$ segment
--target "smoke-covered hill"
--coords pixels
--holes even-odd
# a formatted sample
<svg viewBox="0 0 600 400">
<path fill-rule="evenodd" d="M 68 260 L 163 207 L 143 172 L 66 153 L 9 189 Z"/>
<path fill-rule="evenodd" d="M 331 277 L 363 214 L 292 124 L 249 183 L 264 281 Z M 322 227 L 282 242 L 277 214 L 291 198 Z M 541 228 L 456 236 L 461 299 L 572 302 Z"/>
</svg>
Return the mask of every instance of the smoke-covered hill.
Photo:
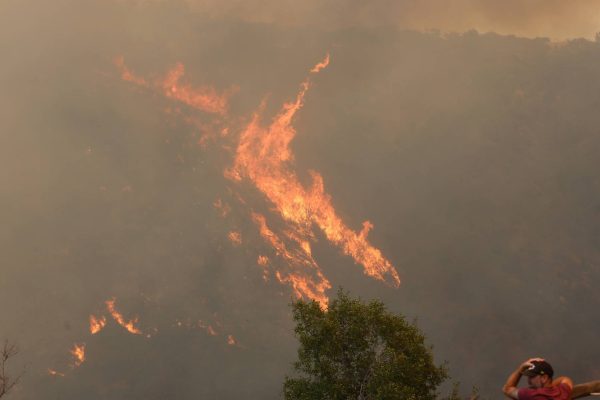
<svg viewBox="0 0 600 400">
<path fill-rule="evenodd" d="M 461 34 L 421 33 L 387 25 L 323 26 L 244 21 L 230 15 L 210 16 L 178 2 L 145 3 L 65 0 L 46 4 L 4 2 L 0 14 L 1 81 L 0 263 L 0 336 L 17 341 L 28 373 L 10 399 L 103 399 L 280 398 L 283 379 L 295 356 L 296 345 L 288 304 L 295 293 L 291 281 L 276 275 L 278 269 L 296 268 L 260 234 L 254 214 L 267 215 L 272 231 L 298 244 L 297 233 L 308 234 L 310 249 L 298 248 L 308 266 L 312 259 L 334 290 L 340 285 L 355 295 L 383 300 L 392 310 L 418 319 L 440 361 L 448 360 L 452 377 L 493 397 L 516 364 L 529 356 L 545 355 L 559 374 L 571 375 L 576 382 L 600 378 L 597 352 L 600 264 L 600 160 L 600 44 L 582 39 L 562 43 L 472 32 Z M 312 82 L 294 119 L 291 165 L 300 185 L 310 188 L 317 171 L 339 217 L 356 233 L 366 219 L 374 225 L 367 239 L 396 269 L 403 283 L 397 288 L 372 278 L 321 229 L 291 231 L 271 198 L 249 179 L 236 182 L 226 174 L 233 167 L 238 139 L 258 109 L 266 126 L 286 102 L 295 100 L 301 84 L 310 74 Z M 121 55 L 130 70 L 148 82 L 158 81 L 180 61 L 185 67 L 185 81 L 228 96 L 227 116 L 195 108 L 157 89 L 126 80 L 114 60 Z M 113 298 L 125 322 L 134 320 L 142 335 L 126 332 L 104 303 Z M 88 331 L 90 315 L 106 317 L 106 326 L 94 336 Z M 69 351 L 84 343 L 86 360 L 80 365 Z M 311 75 L 309 71 L 329 52 L 328 68 Z M 269 257 L 269 269 L 262 266 L 259 256 Z"/>
</svg>

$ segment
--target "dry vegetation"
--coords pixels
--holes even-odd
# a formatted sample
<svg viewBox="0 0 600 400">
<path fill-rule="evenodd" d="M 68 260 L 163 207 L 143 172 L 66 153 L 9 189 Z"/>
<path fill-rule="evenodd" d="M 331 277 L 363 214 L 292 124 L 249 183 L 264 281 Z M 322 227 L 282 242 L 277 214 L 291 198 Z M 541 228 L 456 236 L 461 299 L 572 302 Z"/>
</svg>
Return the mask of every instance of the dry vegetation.
<svg viewBox="0 0 600 400">
<path fill-rule="evenodd" d="M 18 348 L 15 344 L 5 341 L 2 347 L 0 355 L 0 398 L 7 394 L 19 383 L 21 378 L 23 374 L 22 372 L 14 377 L 10 376 L 7 371 L 7 367 L 8 361 L 14 358 L 19 352 Z"/>
</svg>

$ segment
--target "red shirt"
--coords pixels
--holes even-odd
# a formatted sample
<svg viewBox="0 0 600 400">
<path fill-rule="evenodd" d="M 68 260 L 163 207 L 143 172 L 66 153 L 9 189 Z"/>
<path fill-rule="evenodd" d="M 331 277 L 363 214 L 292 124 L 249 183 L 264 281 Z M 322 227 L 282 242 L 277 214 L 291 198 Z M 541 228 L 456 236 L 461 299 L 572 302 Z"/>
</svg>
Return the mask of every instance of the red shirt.
<svg viewBox="0 0 600 400">
<path fill-rule="evenodd" d="M 572 390 L 567 384 L 562 383 L 556 386 L 539 388 L 535 389 L 527 388 L 522 388 L 518 390 L 518 400 L 569 400 Z"/>
</svg>

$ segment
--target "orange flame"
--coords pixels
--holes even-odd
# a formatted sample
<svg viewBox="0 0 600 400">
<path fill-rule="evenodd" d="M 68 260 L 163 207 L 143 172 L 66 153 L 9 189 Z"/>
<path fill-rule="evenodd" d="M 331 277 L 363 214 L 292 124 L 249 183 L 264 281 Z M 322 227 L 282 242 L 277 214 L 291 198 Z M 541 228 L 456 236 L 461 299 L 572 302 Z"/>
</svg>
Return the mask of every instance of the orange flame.
<svg viewBox="0 0 600 400">
<path fill-rule="evenodd" d="M 241 134 L 233 168 L 225 174 L 233 180 L 249 179 L 269 200 L 289 227 L 287 236 L 299 245 L 300 250 L 292 254 L 275 234 L 266 227 L 265 218 L 254 213 L 253 218 L 259 226 L 262 235 L 275 249 L 279 255 L 293 264 L 308 266 L 317 272 L 318 281 L 308 282 L 305 275 L 279 273 L 278 279 L 291 285 L 297 295 L 313 298 L 322 304 L 326 304 L 324 290 L 331 287 L 312 258 L 309 241 L 315 237 L 311 227 L 315 225 L 322 230 L 329 241 L 341 248 L 344 253 L 352 257 L 356 263 L 363 266 L 365 274 L 396 286 L 401 283 L 398 274 L 393 266 L 382 254 L 380 250 L 372 246 L 367 240 L 367 235 L 373 224 L 367 221 L 363 223 L 363 229 L 358 233 L 346 226 L 333 207 L 330 196 L 324 190 L 323 178 L 316 172 L 310 171 L 313 182 L 311 187 L 303 187 L 293 169 L 294 156 L 289 145 L 297 133 L 291 123 L 296 113 L 302 108 L 305 96 L 311 81 L 308 79 L 301 83 L 299 92 L 294 101 L 284 104 L 269 126 L 262 126 L 260 118 L 264 105 L 253 116 L 251 120 Z M 329 64 L 329 55 L 310 71 L 316 73 Z"/>
<path fill-rule="evenodd" d="M 105 303 L 109 312 L 115 321 L 124 328 L 128 331 L 133 334 L 142 334 L 141 330 L 134 325 L 138 323 L 138 318 L 136 317 L 130 321 L 125 321 L 124 317 L 115 308 L 115 304 L 116 300 L 117 299 L 113 298 L 105 302 Z"/>
<path fill-rule="evenodd" d="M 306 297 L 318 301 L 324 308 L 328 303 L 328 298 L 324 292 L 331 287 L 330 283 L 320 270 L 310 253 L 307 253 L 301 245 L 297 249 L 289 250 L 285 243 L 267 226 L 265 216 L 253 212 L 252 217 L 259 228 L 260 233 L 264 240 L 268 242 L 275 250 L 277 254 L 286 261 L 292 270 L 284 275 L 282 272 L 277 271 L 277 277 L 280 282 L 290 284 L 298 298 Z"/>
<path fill-rule="evenodd" d="M 99 332 L 105 327 L 106 323 L 106 318 L 103 316 L 96 318 L 94 315 L 90 315 L 89 319 L 90 327 L 90 333 L 93 335 Z"/>
<path fill-rule="evenodd" d="M 81 365 L 85 360 L 85 344 L 83 343 L 81 344 L 74 344 L 73 348 L 70 352 L 73 356 L 75 360 L 74 361 L 74 365 L 77 367 Z"/>
<path fill-rule="evenodd" d="M 48 368 L 48 371 L 49 375 L 56 376 L 65 377 L 65 374 L 61 372 Z"/>
<path fill-rule="evenodd" d="M 228 335 L 227 340 L 228 345 L 233 346 L 234 346 L 238 343 L 237 342 L 233 336 L 234 335 Z"/>
<path fill-rule="evenodd" d="M 126 81 L 131 82 L 138 85 L 146 87 L 149 84 L 144 79 L 133 74 L 124 63 L 124 56 L 119 56 L 114 59 L 114 63 L 121 72 L 121 78 Z"/>
<path fill-rule="evenodd" d="M 322 175 L 311 170 L 312 184 L 304 187 L 294 169 L 294 155 L 289 145 L 297 133 L 292 123 L 296 114 L 303 106 L 306 94 L 311 84 L 310 76 L 319 72 L 330 64 L 329 54 L 312 68 L 309 77 L 302 82 L 294 100 L 283 104 L 279 112 L 268 125 L 262 124 L 261 116 L 266 108 L 265 100 L 241 132 L 235 153 L 234 165 L 224 173 L 226 177 L 235 181 L 248 180 L 261 192 L 273 206 L 286 225 L 282 232 L 283 238 L 268 227 L 264 216 L 252 212 L 252 218 L 259 228 L 262 237 L 285 262 L 288 269 L 277 273 L 277 279 L 292 286 L 295 296 L 313 298 L 325 307 L 328 299 L 324 292 L 331 287 L 312 256 L 311 242 L 315 240 L 314 228 L 320 229 L 331 243 L 337 246 L 357 264 L 361 265 L 365 274 L 379 280 L 385 281 L 396 287 L 401 283 L 395 267 L 367 239 L 368 233 L 373 226 L 370 221 L 365 221 L 359 233 L 347 226 L 334 208 L 330 196 L 325 191 Z M 229 96 L 233 90 L 220 94 L 210 87 L 193 88 L 189 85 L 179 83 L 184 74 L 184 66 L 180 63 L 167 73 L 165 79 L 154 84 L 165 96 L 206 112 L 222 115 L 227 113 Z M 137 77 L 128 69 L 121 56 L 114 63 L 120 68 L 123 79 L 142 85 L 147 85 L 145 80 Z M 214 204 L 224 217 L 229 213 L 229 208 L 219 199 Z M 229 238 L 235 245 L 242 242 L 238 232 L 229 232 Z M 221 130 L 221 137 L 227 137 L 229 132 L 227 126 Z M 234 193 L 242 205 L 246 203 L 238 194 Z"/>
<path fill-rule="evenodd" d="M 312 68 L 310 72 L 313 73 L 317 73 L 321 70 L 325 68 L 329 65 L 330 60 L 330 56 L 331 55 L 327 54 L 324 60 L 318 63 Z"/>
<path fill-rule="evenodd" d="M 269 258 L 263 255 L 259 255 L 257 259 L 257 264 L 263 268 L 263 279 L 266 283 L 269 279 L 269 270 L 267 269 L 269 262 Z"/>
<path fill-rule="evenodd" d="M 218 334 L 210 324 L 206 324 L 201 320 L 199 320 L 197 324 L 198 326 L 199 327 L 205 330 L 206 330 L 207 333 L 212 336 L 217 336 Z"/>
<path fill-rule="evenodd" d="M 212 336 L 217 336 L 217 333 L 211 325 L 209 325 L 206 327 L 206 331 Z"/>
<path fill-rule="evenodd" d="M 267 266 L 267 265 L 269 261 L 268 257 L 261 255 L 259 255 L 257 261 L 257 262 L 259 265 L 264 267 Z"/>
<path fill-rule="evenodd" d="M 224 115 L 228 107 L 228 98 L 233 91 L 227 92 L 223 94 L 219 95 L 213 87 L 207 87 L 193 88 L 188 85 L 180 85 L 179 80 L 184 74 L 184 65 L 178 62 L 175 67 L 167 73 L 166 79 L 162 82 L 163 91 L 166 96 L 177 100 L 194 108 L 208 112 Z"/>
<path fill-rule="evenodd" d="M 242 245 L 241 244 L 242 242 L 241 233 L 237 231 L 230 231 L 228 235 L 229 240 L 231 241 L 234 246 Z"/>
<path fill-rule="evenodd" d="M 219 95 L 213 87 L 202 87 L 194 88 L 187 84 L 181 84 L 180 81 L 185 71 L 183 64 L 177 63 L 171 70 L 167 72 L 166 77 L 161 81 L 156 82 L 154 86 L 162 91 L 165 96 L 176 100 L 196 109 L 215 114 L 224 115 L 227 113 L 229 97 L 238 89 L 232 88 Z M 114 63 L 121 72 L 122 79 L 144 87 L 150 86 L 147 81 L 131 72 L 126 65 L 122 56 L 115 57 Z"/>
</svg>

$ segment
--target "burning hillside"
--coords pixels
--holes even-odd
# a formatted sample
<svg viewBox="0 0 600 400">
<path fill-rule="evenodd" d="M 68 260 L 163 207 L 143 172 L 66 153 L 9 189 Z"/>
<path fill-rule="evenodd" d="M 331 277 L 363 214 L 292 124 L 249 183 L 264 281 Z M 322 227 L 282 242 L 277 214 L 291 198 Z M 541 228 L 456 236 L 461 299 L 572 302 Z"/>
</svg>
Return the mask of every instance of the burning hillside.
<svg viewBox="0 0 600 400">
<path fill-rule="evenodd" d="M 302 107 L 311 84 L 311 77 L 300 83 L 300 89 L 294 100 L 284 104 L 269 124 L 263 125 L 264 102 L 237 134 L 233 135 L 237 141 L 233 158 L 233 166 L 225 171 L 225 175 L 235 185 L 248 180 L 262 195 L 274 214 L 268 217 L 252 210 L 256 205 L 248 204 L 241 189 L 233 187 L 239 207 L 247 208 L 247 218 L 253 220 L 264 241 L 269 244 L 278 262 L 270 263 L 279 282 L 291 286 L 296 296 L 317 300 L 325 307 L 327 303 L 327 290 L 331 288 L 331 284 L 312 255 L 311 246 L 316 240 L 315 229 L 319 229 L 330 242 L 364 268 L 364 274 L 398 287 L 400 280 L 397 271 L 378 249 L 369 243 L 366 236 L 373 225 L 365 220 L 361 232 L 355 232 L 344 223 L 333 206 L 331 199 L 325 190 L 323 177 L 317 171 L 310 171 L 313 183 L 305 187 L 300 181 L 295 170 L 294 155 L 291 144 L 297 133 L 292 123 L 297 113 Z M 208 114 L 218 114 L 223 117 L 222 126 L 217 129 L 221 132 L 232 132 L 234 117 L 229 115 L 227 101 L 232 92 L 220 94 L 210 86 L 195 87 L 180 83 L 185 68 L 179 63 L 161 79 L 155 79 L 151 86 L 147 80 L 134 74 L 121 57 L 115 58 L 115 64 L 120 70 L 122 79 L 142 87 L 151 87 L 155 90 L 164 89 L 162 93 L 171 99 Z M 329 54 L 309 71 L 311 75 L 317 74 L 330 64 Z M 228 236 L 232 243 L 238 245 L 242 244 L 240 233 L 232 230 Z M 274 218 L 284 221 L 278 232 L 269 226 L 268 219 Z M 215 205 L 223 217 L 227 215 L 229 206 L 224 207 L 220 198 L 215 201 Z M 260 265 L 266 267 L 264 260 Z"/>
</svg>

